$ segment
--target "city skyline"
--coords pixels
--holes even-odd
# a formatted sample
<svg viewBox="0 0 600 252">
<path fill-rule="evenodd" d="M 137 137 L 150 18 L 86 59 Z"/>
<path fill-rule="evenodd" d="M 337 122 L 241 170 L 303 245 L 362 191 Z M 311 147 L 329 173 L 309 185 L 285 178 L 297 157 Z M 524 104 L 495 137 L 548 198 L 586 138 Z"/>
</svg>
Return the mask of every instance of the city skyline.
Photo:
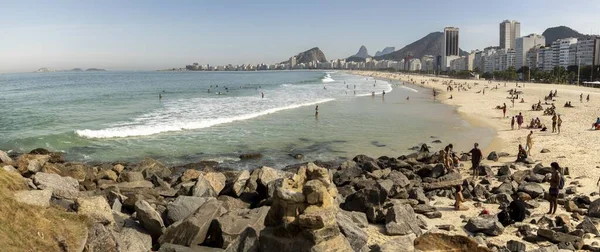
<svg viewBox="0 0 600 252">
<path fill-rule="evenodd" d="M 194 62 L 205 64 L 252 64 L 281 62 L 298 53 L 316 46 L 324 52 L 328 59 L 344 58 L 354 54 L 361 45 L 365 45 L 372 54 L 388 46 L 394 46 L 399 49 L 431 32 L 441 31 L 447 26 L 460 28 L 460 48 L 466 51 L 498 45 L 498 24 L 503 20 L 518 20 L 521 24 L 521 34 L 542 33 L 546 28 L 564 25 L 586 34 L 597 33 L 600 23 L 594 16 L 600 9 L 600 3 L 591 2 L 583 9 L 558 2 L 521 2 L 513 1 L 490 12 L 483 13 L 489 4 L 466 0 L 463 6 L 438 1 L 433 9 L 431 4 L 379 1 L 366 5 L 354 1 L 311 2 L 294 5 L 285 3 L 262 1 L 255 4 L 238 3 L 190 2 L 171 3 L 151 2 L 136 2 L 122 3 L 114 1 L 93 4 L 74 1 L 62 1 L 58 3 L 32 2 L 9 2 L 0 9 L 0 33 L 4 35 L 0 43 L 0 72 L 30 72 L 42 67 L 58 70 L 76 68 L 103 68 L 111 70 L 153 70 L 177 67 Z M 526 15 L 513 15 L 520 9 L 538 10 Z M 303 13 L 307 16 L 290 19 L 296 13 Z M 441 17 L 429 20 L 427 16 Z M 448 14 L 462 12 L 466 15 Z M 388 25 L 404 23 L 411 25 Z M 415 18 L 421 22 L 412 22 Z"/>
</svg>

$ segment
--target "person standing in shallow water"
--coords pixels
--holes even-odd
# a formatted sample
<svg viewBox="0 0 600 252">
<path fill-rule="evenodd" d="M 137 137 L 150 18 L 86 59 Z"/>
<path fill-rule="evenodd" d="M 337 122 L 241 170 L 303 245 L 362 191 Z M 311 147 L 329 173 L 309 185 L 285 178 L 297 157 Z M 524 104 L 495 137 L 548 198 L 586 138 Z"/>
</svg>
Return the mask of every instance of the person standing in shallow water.
<svg viewBox="0 0 600 252">
<path fill-rule="evenodd" d="M 316 105 L 315 110 L 315 116 L 318 116 L 319 111 L 318 113 L 318 111 L 319 107 L 320 106 Z"/>
</svg>

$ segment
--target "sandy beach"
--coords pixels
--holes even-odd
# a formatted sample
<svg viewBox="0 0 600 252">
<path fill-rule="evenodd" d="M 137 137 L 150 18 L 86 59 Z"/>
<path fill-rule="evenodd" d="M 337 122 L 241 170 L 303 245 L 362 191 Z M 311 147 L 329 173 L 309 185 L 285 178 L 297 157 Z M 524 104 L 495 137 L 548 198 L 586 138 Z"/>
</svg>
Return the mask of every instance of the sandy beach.
<svg viewBox="0 0 600 252">
<path fill-rule="evenodd" d="M 530 130 L 524 127 L 534 118 L 538 118 L 548 127 L 548 131 L 542 132 L 538 129 L 533 130 L 533 145 L 530 158 L 548 167 L 551 162 L 558 162 L 561 167 L 568 167 L 570 175 L 566 176 L 566 188 L 571 182 L 578 181 L 577 192 L 586 195 L 598 191 L 596 182 L 600 176 L 600 161 L 597 157 L 600 147 L 597 143 L 600 132 L 591 130 L 591 126 L 600 115 L 600 90 L 584 87 L 565 85 L 523 83 L 496 81 L 454 79 L 429 76 L 395 73 L 360 71 L 355 71 L 351 73 L 376 78 L 400 81 L 439 90 L 438 99 L 449 105 L 453 105 L 464 119 L 474 125 L 492 127 L 497 133 L 491 144 L 483 148 L 484 158 L 492 151 L 509 153 L 510 156 L 501 158 L 496 162 L 484 160 L 484 164 L 497 165 L 512 164 L 516 159 L 519 144 L 525 145 Z M 498 206 L 484 204 L 480 207 L 474 207 L 472 202 L 466 202 L 471 210 L 463 212 L 457 212 L 448 207 L 453 201 L 439 197 L 434 204 L 444 214 L 442 219 L 427 219 L 429 225 L 452 224 L 458 228 L 454 233 L 465 234 L 460 216 L 472 217 L 477 215 L 484 209 L 490 210 L 492 214 L 499 213 Z M 543 111 L 532 111 L 531 106 L 540 100 L 544 104 L 544 99 L 551 91 L 558 91 L 557 96 L 549 104 L 554 103 L 557 113 L 561 115 L 563 121 L 560 134 L 552 133 L 552 116 L 543 116 Z M 506 229 L 503 235 L 496 237 L 491 237 L 487 240 L 502 243 L 514 239 L 524 242 L 516 236 L 516 228 L 511 226 Z M 540 206 L 532 210 L 532 215 L 525 222 L 542 217 L 548 210 L 548 201 L 539 199 Z M 511 117 L 523 113 L 524 119 L 523 128 L 511 130 Z M 455 89 L 448 93 L 446 83 L 450 82 L 471 87 L 467 91 Z M 522 93 L 513 108 L 508 90 L 515 88 Z M 504 119 L 502 109 L 495 109 L 498 105 L 502 106 L 505 102 L 507 106 L 507 115 Z M 467 175 L 470 162 L 463 162 L 463 176 Z M 559 206 L 556 215 L 567 213 L 563 206 Z M 565 108 L 564 104 L 570 100 L 575 108 Z M 587 239 L 584 243 L 588 244 L 599 239 Z M 533 248 L 538 246 L 527 242 L 527 248 Z M 491 186 L 497 186 L 500 182 L 493 180 Z M 548 183 L 543 183 L 544 190 L 548 190 Z M 517 165 L 517 170 L 528 169 Z M 548 149 L 548 153 L 541 153 L 542 149 Z M 454 150 L 458 152 L 467 152 L 470 150 Z M 588 94 L 591 101 L 585 101 Z M 583 102 L 579 101 L 583 93 Z M 520 103 L 521 97 L 526 102 Z M 592 196 L 594 201 L 598 196 Z M 544 109 L 551 105 L 544 105 Z"/>
</svg>

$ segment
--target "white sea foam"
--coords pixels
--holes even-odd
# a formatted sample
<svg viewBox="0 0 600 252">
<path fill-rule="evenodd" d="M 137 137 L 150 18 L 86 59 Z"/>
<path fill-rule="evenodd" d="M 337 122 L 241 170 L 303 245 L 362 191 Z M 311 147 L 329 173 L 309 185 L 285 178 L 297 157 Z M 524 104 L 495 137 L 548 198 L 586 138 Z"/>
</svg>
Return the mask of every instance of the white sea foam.
<svg viewBox="0 0 600 252">
<path fill-rule="evenodd" d="M 144 125 L 128 126 L 123 126 L 97 130 L 92 130 L 88 129 L 75 131 L 76 134 L 82 137 L 89 138 L 114 138 L 140 136 L 146 136 L 166 132 L 188 130 L 205 128 L 221 124 L 250 119 L 284 110 L 291 109 L 323 103 L 335 100 L 336 99 L 330 98 L 307 103 L 297 104 L 275 108 L 269 109 L 263 111 L 236 116 L 186 122 L 173 122 L 169 124 Z"/>
<path fill-rule="evenodd" d="M 404 89 L 409 90 L 413 92 L 420 92 L 417 90 L 409 87 L 403 86 L 398 86 Z"/>
</svg>

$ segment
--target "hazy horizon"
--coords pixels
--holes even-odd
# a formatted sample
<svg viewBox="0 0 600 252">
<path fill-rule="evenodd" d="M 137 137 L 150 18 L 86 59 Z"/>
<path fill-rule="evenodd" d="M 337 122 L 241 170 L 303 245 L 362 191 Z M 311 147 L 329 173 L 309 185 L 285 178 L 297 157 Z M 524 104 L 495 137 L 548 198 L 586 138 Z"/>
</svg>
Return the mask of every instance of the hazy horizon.
<svg viewBox="0 0 600 252">
<path fill-rule="evenodd" d="M 329 59 L 345 58 L 356 53 L 361 45 L 365 45 L 371 55 L 390 45 L 399 49 L 432 32 L 442 31 L 445 26 L 460 27 L 460 47 L 466 51 L 498 45 L 498 24 L 505 19 L 518 20 L 521 24 L 521 36 L 533 33 L 541 34 L 546 28 L 564 25 L 585 34 L 599 34 L 600 21 L 595 14 L 600 12 L 600 2 L 586 1 L 576 4 L 566 4 L 561 1 L 505 1 L 503 5 L 467 0 L 460 5 L 443 1 L 418 2 L 376 1 L 335 1 L 308 1 L 293 3 L 267 1 L 224 3 L 212 1 L 189 1 L 167 2 L 152 1 L 83 3 L 78 1 L 62 1 L 55 3 L 40 1 L 6 1 L 0 4 L 0 72 L 31 72 L 43 67 L 53 70 L 100 68 L 111 70 L 152 70 L 183 67 L 194 62 L 213 65 L 275 63 L 313 47 L 319 47 Z"/>
</svg>

